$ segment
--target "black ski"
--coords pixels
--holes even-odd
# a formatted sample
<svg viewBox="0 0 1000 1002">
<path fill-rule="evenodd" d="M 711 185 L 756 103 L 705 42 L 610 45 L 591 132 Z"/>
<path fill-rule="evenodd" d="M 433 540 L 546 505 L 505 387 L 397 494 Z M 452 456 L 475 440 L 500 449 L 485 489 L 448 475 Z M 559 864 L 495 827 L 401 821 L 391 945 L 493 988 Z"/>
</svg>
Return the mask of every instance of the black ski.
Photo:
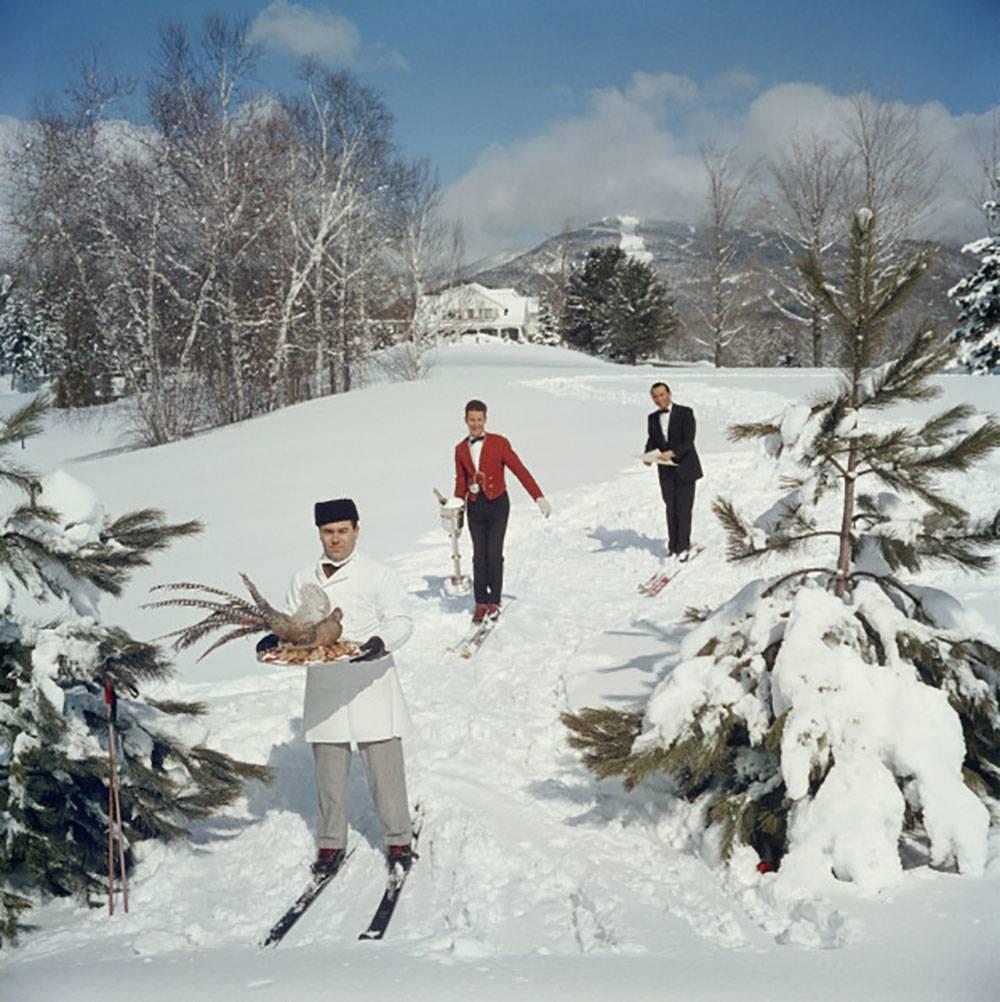
<svg viewBox="0 0 1000 1002">
<path fill-rule="evenodd" d="M 383 938 L 392 917 L 408 875 L 418 857 L 414 851 L 407 866 L 390 864 L 386 888 L 377 909 L 366 930 L 359 935 L 359 940 L 379 940 Z M 419 824 L 413 832 L 412 847 L 416 848 L 420 832 Z"/>
<path fill-rule="evenodd" d="M 279 944 L 285 936 L 326 887 L 343 869 L 354 850 L 352 849 L 345 857 L 340 866 L 335 873 L 318 876 L 314 875 L 306 887 L 293 904 L 281 917 L 270 930 L 267 936 L 261 943 L 262 947 L 275 946 Z"/>
</svg>

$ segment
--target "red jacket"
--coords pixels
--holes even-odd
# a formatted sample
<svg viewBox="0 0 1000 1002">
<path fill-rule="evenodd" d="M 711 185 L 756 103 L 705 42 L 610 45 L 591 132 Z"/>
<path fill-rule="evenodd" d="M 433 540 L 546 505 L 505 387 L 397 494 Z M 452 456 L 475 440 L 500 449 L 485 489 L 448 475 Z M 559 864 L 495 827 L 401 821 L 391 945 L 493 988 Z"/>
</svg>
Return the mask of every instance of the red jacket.
<svg viewBox="0 0 1000 1002">
<path fill-rule="evenodd" d="M 504 468 L 509 468 L 519 480 L 534 501 L 542 496 L 542 491 L 512 448 L 508 439 L 498 434 L 486 433 L 480 452 L 479 470 L 477 475 L 473 462 L 468 438 L 464 438 L 455 448 L 456 477 L 454 495 L 472 502 L 484 495 L 492 501 L 506 491 Z M 480 492 L 470 494 L 469 489 L 474 482 L 479 484 Z"/>
</svg>

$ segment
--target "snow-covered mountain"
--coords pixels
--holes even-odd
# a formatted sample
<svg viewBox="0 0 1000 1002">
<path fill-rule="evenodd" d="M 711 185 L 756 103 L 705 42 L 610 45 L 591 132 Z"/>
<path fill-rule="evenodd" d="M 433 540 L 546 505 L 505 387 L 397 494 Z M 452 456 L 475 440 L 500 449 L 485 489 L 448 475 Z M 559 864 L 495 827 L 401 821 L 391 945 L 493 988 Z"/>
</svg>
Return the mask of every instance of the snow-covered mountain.
<svg viewBox="0 0 1000 1002">
<path fill-rule="evenodd" d="M 525 294 L 542 295 L 548 285 L 543 275 L 558 271 L 563 263 L 580 264 L 592 248 L 610 245 L 641 248 L 644 262 L 649 263 L 672 291 L 684 327 L 690 328 L 699 324 L 693 301 L 693 287 L 705 272 L 705 252 L 701 234 L 695 225 L 661 220 L 639 220 L 626 216 L 612 216 L 549 238 L 537 246 L 501 262 L 470 271 L 469 279 L 493 287 L 513 287 Z M 734 267 L 751 278 L 748 300 L 754 303 L 750 326 L 763 328 L 789 325 L 769 304 L 768 289 L 780 288 L 782 278 L 791 282 L 794 266 L 777 233 L 763 225 L 740 231 Z M 954 325 L 957 312 L 946 291 L 969 272 L 972 264 L 957 245 L 936 242 L 930 271 L 912 302 L 901 316 L 904 322 L 930 322 L 947 331 Z"/>
<path fill-rule="evenodd" d="M 751 509 L 774 497 L 773 469 L 754 445 L 727 442 L 729 422 L 767 417 L 830 380 L 826 371 L 688 369 L 670 375 L 677 400 L 695 406 L 705 480 L 699 484 L 694 533 L 707 550 L 655 601 L 635 590 L 663 555 L 663 515 L 654 473 L 640 464 L 652 369 L 606 365 L 575 353 L 532 346 L 481 343 L 440 349 L 427 380 L 328 397 L 158 449 L 121 451 L 124 417 L 114 408 L 68 420 L 57 415 L 17 459 L 43 471 L 62 466 L 95 490 L 112 513 L 155 503 L 173 519 L 202 518 L 206 532 L 161 554 L 106 615 L 146 639 L 183 625 L 178 614 L 138 608 L 152 583 L 194 580 L 236 591 L 243 570 L 270 596 L 279 597 L 292 571 L 317 555 L 311 502 L 343 493 L 358 500 L 364 548 L 393 564 L 406 585 L 416 630 L 398 661 L 418 732 L 406 747 L 410 792 L 426 813 L 420 854 L 386 942 L 356 942 L 379 897 L 382 869 L 378 827 L 362 777 L 356 771 L 349 791 L 354 857 L 277 952 L 261 952 L 256 943 L 303 883 L 313 850 L 314 796 L 311 756 L 301 734 L 302 669 L 261 666 L 249 641 L 229 645 L 197 664 L 197 651 L 182 654 L 172 696 L 206 701 L 210 712 L 185 737 L 273 767 L 278 777 L 177 845 L 142 844 L 128 916 L 56 900 L 31 913 L 39 928 L 1 956 L 3 996 L 23 1002 L 206 999 L 404 999 L 685 1000 L 988 1002 L 999 982 L 1000 839 L 994 834 L 986 877 L 969 878 L 931 869 L 917 856 L 893 889 L 869 897 L 847 882 L 820 896 L 781 873 L 763 875 L 743 864 L 728 868 L 696 851 L 685 813 L 663 782 L 648 781 L 627 795 L 618 782 L 596 783 L 567 746 L 559 712 L 602 703 L 621 706 L 641 701 L 675 664 L 687 607 L 719 604 L 760 570 L 726 563 L 723 533 L 708 511 L 715 494 L 733 495 Z M 449 488 L 464 403 L 472 395 L 488 401 L 490 429 L 508 435 L 556 509 L 546 522 L 516 484 L 506 550 L 508 610 L 495 635 L 471 663 L 445 654 L 468 623 L 468 605 L 444 592 L 452 562 L 431 487 Z M 998 581 L 947 569 L 927 577 L 963 600 L 992 636 Z M 996 459 L 965 476 L 957 493 L 973 513 L 993 513 L 1000 463 Z M 943 403 L 990 404 L 991 380 L 948 376 Z"/>
</svg>

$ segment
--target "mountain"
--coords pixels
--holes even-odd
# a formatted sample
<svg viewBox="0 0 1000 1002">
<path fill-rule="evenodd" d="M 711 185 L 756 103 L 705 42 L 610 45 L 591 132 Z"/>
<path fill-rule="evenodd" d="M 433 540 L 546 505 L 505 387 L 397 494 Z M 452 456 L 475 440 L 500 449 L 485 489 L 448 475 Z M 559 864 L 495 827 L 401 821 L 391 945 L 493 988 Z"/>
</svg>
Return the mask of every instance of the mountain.
<svg viewBox="0 0 1000 1002">
<path fill-rule="evenodd" d="M 670 352 L 685 357 L 704 357 L 705 349 L 695 342 L 700 324 L 695 301 L 696 286 L 708 263 L 701 231 L 695 225 L 665 220 L 638 220 L 623 215 L 596 221 L 545 240 L 536 247 L 474 271 L 470 268 L 469 279 L 490 287 L 513 287 L 524 294 L 541 295 L 552 286 L 553 276 L 582 263 L 591 249 L 603 246 L 621 246 L 648 261 L 674 297 L 682 323 L 682 335 Z M 755 333 L 753 346 L 746 344 L 727 361 L 737 364 L 774 364 L 778 357 L 808 355 L 799 327 L 774 307 L 774 300 L 782 301 L 781 289 L 792 281 L 795 266 L 776 231 L 762 226 L 739 231 L 735 267 L 748 280 L 746 329 Z M 928 322 L 944 330 L 951 329 L 957 315 L 946 291 L 969 272 L 971 264 L 956 244 L 932 243 L 933 255 L 932 267 L 900 321 L 906 325 Z"/>
</svg>

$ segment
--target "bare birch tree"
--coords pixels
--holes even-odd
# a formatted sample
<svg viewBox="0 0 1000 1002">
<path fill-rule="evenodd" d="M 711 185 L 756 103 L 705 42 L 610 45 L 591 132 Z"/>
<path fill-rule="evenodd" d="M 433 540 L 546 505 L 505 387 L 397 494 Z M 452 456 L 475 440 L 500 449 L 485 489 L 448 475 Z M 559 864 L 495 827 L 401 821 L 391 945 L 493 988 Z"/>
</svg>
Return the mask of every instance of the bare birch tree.
<svg viewBox="0 0 1000 1002">
<path fill-rule="evenodd" d="M 930 211 L 941 173 L 923 136 L 919 109 L 906 107 L 891 101 L 879 101 L 870 95 L 862 93 L 851 97 L 849 113 L 844 126 L 851 163 L 848 203 L 851 213 L 863 207 L 872 212 L 875 218 L 873 231 L 876 235 L 875 259 L 880 272 L 891 270 L 904 252 L 903 243 L 914 236 L 915 229 Z"/>
<path fill-rule="evenodd" d="M 746 291 L 744 277 L 737 267 L 740 233 L 745 199 L 754 180 L 753 172 L 738 166 L 732 148 L 724 150 L 706 146 L 701 152 L 707 185 L 704 220 L 701 229 L 707 272 L 696 288 L 696 310 L 701 322 L 702 333 L 694 335 L 697 343 L 709 350 L 714 365 L 721 365 L 724 352 L 745 329 L 747 323 L 744 302 Z"/>
<path fill-rule="evenodd" d="M 765 195 L 770 219 L 789 258 L 787 267 L 778 272 L 782 294 L 770 296 L 773 306 L 796 326 L 807 330 L 812 364 L 817 367 L 823 365 L 823 336 L 829 315 L 823 302 L 816 295 L 796 264 L 807 256 L 823 262 L 842 236 L 842 221 L 847 189 L 850 182 L 850 159 L 847 153 L 811 132 L 803 136 L 794 135 L 785 149 L 768 162 L 768 172 L 773 189 Z"/>
</svg>

